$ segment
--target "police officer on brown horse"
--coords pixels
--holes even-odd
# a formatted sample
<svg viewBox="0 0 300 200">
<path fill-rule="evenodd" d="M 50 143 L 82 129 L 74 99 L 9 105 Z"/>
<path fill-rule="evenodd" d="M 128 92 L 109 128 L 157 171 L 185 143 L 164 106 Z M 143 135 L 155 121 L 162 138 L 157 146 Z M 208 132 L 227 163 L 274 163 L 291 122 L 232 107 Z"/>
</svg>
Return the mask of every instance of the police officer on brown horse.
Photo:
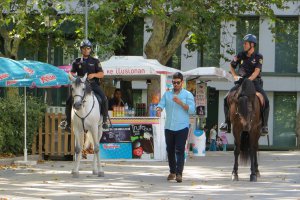
<svg viewBox="0 0 300 200">
<path fill-rule="evenodd" d="M 101 89 L 99 79 L 104 78 L 104 74 L 99 60 L 91 56 L 92 46 L 91 42 L 88 40 L 83 40 L 80 45 L 80 49 L 81 51 L 82 57 L 76 58 L 73 62 L 71 72 L 70 70 L 71 75 L 77 74 L 77 76 L 82 77 L 87 73 L 88 77 L 87 78 L 89 82 L 94 93 L 101 98 L 100 106 L 101 112 L 103 116 L 103 128 L 107 128 L 108 104 L 107 98 Z M 66 120 L 61 122 L 60 127 L 65 130 L 70 131 L 71 119 L 71 113 L 73 101 L 71 94 L 66 103 Z"/>
<path fill-rule="evenodd" d="M 240 86 L 243 79 L 239 79 L 239 77 L 246 78 L 250 79 L 254 84 L 256 91 L 262 94 L 264 98 L 264 105 L 262 111 L 262 115 L 263 117 L 262 122 L 262 126 L 261 135 L 268 135 L 268 127 L 269 105 L 269 101 L 267 96 L 263 88 L 263 82 L 261 78 L 261 73 L 263 61 L 263 56 L 255 51 L 255 47 L 257 43 L 257 39 L 255 35 L 247 34 L 243 39 L 244 43 L 243 44 L 244 51 L 235 56 L 230 65 L 230 70 L 233 76 L 235 81 L 235 85 L 229 92 L 224 99 L 224 110 L 226 122 L 221 125 L 220 130 L 226 130 L 227 132 L 231 132 L 231 125 L 228 113 L 229 111 L 227 99 L 228 94 L 236 89 Z M 235 71 L 238 65 L 238 72 Z"/>
</svg>

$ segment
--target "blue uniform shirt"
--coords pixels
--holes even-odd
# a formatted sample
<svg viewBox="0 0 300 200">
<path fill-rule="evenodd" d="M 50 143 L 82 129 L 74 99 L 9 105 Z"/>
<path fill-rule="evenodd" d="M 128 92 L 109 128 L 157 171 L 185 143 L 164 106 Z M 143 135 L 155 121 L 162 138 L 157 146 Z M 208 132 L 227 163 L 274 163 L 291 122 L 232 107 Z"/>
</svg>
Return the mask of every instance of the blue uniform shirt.
<svg viewBox="0 0 300 200">
<path fill-rule="evenodd" d="M 181 90 L 177 96 L 183 103 L 188 105 L 189 106 L 189 110 L 184 110 L 182 106 L 173 101 L 174 93 L 174 91 L 167 91 L 163 96 L 157 107 L 161 108 L 166 110 L 166 118 L 165 129 L 170 129 L 168 130 L 176 131 L 189 127 L 189 114 L 194 114 L 195 112 L 195 105 L 194 96 L 188 91 L 184 89 L 181 89 Z"/>
</svg>

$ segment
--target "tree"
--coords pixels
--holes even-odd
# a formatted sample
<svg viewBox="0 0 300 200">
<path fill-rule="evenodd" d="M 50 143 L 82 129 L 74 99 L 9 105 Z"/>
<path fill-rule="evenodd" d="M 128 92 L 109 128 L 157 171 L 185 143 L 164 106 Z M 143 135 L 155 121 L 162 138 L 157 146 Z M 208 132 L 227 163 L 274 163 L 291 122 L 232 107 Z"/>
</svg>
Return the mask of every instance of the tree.
<svg viewBox="0 0 300 200">
<path fill-rule="evenodd" d="M 284 3 L 287 0 L 234 0 L 223 0 L 219 1 L 209 0 L 204 1 L 194 0 L 187 1 L 175 0 L 89 0 L 89 33 L 88 38 L 92 40 L 96 45 L 97 54 L 110 56 L 117 49 L 124 45 L 124 36 L 122 33 L 125 25 L 130 22 L 136 17 L 149 17 L 152 21 L 152 26 L 147 27 L 147 31 L 152 33 L 150 38 L 145 45 L 145 53 L 147 57 L 156 59 L 162 64 L 166 64 L 167 62 L 184 40 L 189 37 L 187 48 L 192 51 L 206 49 L 213 44 L 212 34 L 220 30 L 222 21 L 235 20 L 238 16 L 247 12 L 274 18 L 274 14 L 271 5 L 275 6 L 280 9 L 285 8 Z M 72 1 L 73 7 L 67 7 L 66 0 L 44 0 L 40 1 L 36 0 L 31 1 L 15 0 L 4 0 L 0 5 L 0 10 L 3 12 L 0 18 L 1 28 L 0 33 L 4 41 L 5 50 L 3 54 L 8 57 L 13 56 L 17 57 L 17 51 L 21 41 L 25 39 L 35 38 L 39 35 L 48 33 L 48 31 L 55 33 L 55 42 L 60 45 L 65 45 L 66 41 L 63 34 L 59 28 L 61 23 L 67 21 L 76 23 L 76 30 L 73 39 L 83 39 L 84 35 L 84 18 L 83 14 L 84 4 L 84 0 Z M 56 22 L 49 27 L 45 22 L 49 13 L 49 8 L 53 8 L 57 11 Z"/>
<path fill-rule="evenodd" d="M 51 27 L 48 26 L 47 19 L 49 23 L 49 16 L 57 17 L 57 12 L 62 9 L 61 4 L 62 0 L 58 0 L 48 1 L 44 0 L 40 1 L 36 0 L 31 1 L 17 0 L 2 0 L 0 4 L 0 12 L 1 10 L 0 19 L 0 34 L 3 39 L 3 43 L 4 51 L 0 53 L 2 56 L 14 58 L 18 59 L 18 51 L 21 43 L 25 38 L 31 42 L 30 46 L 35 46 L 38 50 L 38 45 L 34 45 L 40 40 L 37 40 L 47 33 L 47 31 L 53 30 L 57 27 L 59 23 L 51 24 Z M 54 6 L 53 2 L 57 3 Z"/>
<path fill-rule="evenodd" d="M 121 37 L 117 37 L 122 31 L 122 26 L 130 21 L 135 17 L 149 17 L 152 21 L 152 26 L 147 27 L 147 31 L 152 33 L 150 38 L 145 47 L 145 53 L 148 58 L 156 59 L 162 64 L 166 64 L 171 57 L 184 40 L 189 36 L 188 44 L 187 46 L 191 51 L 204 49 L 211 45 L 212 40 L 211 37 L 212 33 L 220 30 L 222 21 L 234 20 L 240 15 L 246 12 L 269 17 L 275 19 L 271 5 L 280 9 L 285 8 L 284 4 L 285 0 L 234 0 L 223 0 L 219 1 L 209 0 L 205 1 L 193 0 L 188 1 L 174 0 L 122 0 L 118 1 L 114 0 L 90 0 L 96 4 L 101 5 L 91 13 L 91 18 L 99 19 L 95 25 L 89 25 L 94 27 L 91 33 L 95 36 L 108 34 L 100 27 L 106 27 L 105 23 L 109 23 L 111 29 L 118 30 L 115 34 L 111 35 L 111 38 L 106 38 L 106 44 L 111 39 L 118 41 L 117 44 L 122 45 Z M 102 41 L 96 39 L 96 41 Z"/>
</svg>

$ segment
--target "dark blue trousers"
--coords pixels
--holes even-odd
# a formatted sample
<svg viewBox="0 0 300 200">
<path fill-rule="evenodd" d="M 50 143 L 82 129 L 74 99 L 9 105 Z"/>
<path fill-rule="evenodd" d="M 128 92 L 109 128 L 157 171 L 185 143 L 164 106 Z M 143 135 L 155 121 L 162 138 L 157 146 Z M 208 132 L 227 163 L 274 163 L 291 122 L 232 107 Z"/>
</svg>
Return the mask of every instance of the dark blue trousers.
<svg viewBox="0 0 300 200">
<path fill-rule="evenodd" d="M 166 148 L 168 156 L 168 161 L 169 165 L 170 173 L 173 173 L 182 175 L 184 164 L 184 160 L 185 160 L 184 156 L 186 140 L 187 140 L 189 128 L 184 128 L 184 129 L 176 131 L 165 129 Z"/>
</svg>

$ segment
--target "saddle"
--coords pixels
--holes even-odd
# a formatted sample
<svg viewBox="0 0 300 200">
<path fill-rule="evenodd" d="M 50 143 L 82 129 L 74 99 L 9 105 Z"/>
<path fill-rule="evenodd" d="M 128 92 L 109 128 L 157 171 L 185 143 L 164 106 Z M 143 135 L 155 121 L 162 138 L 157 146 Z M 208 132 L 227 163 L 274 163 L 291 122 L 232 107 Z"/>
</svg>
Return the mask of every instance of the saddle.
<svg viewBox="0 0 300 200">
<path fill-rule="evenodd" d="M 256 92 L 256 95 L 259 100 L 261 108 L 263 108 L 265 104 L 265 102 L 264 98 L 262 94 L 258 92 Z M 227 101 L 228 105 L 229 103 L 229 99 L 234 98 L 234 97 L 236 94 L 238 90 L 236 90 L 231 92 L 228 94 Z"/>
</svg>

